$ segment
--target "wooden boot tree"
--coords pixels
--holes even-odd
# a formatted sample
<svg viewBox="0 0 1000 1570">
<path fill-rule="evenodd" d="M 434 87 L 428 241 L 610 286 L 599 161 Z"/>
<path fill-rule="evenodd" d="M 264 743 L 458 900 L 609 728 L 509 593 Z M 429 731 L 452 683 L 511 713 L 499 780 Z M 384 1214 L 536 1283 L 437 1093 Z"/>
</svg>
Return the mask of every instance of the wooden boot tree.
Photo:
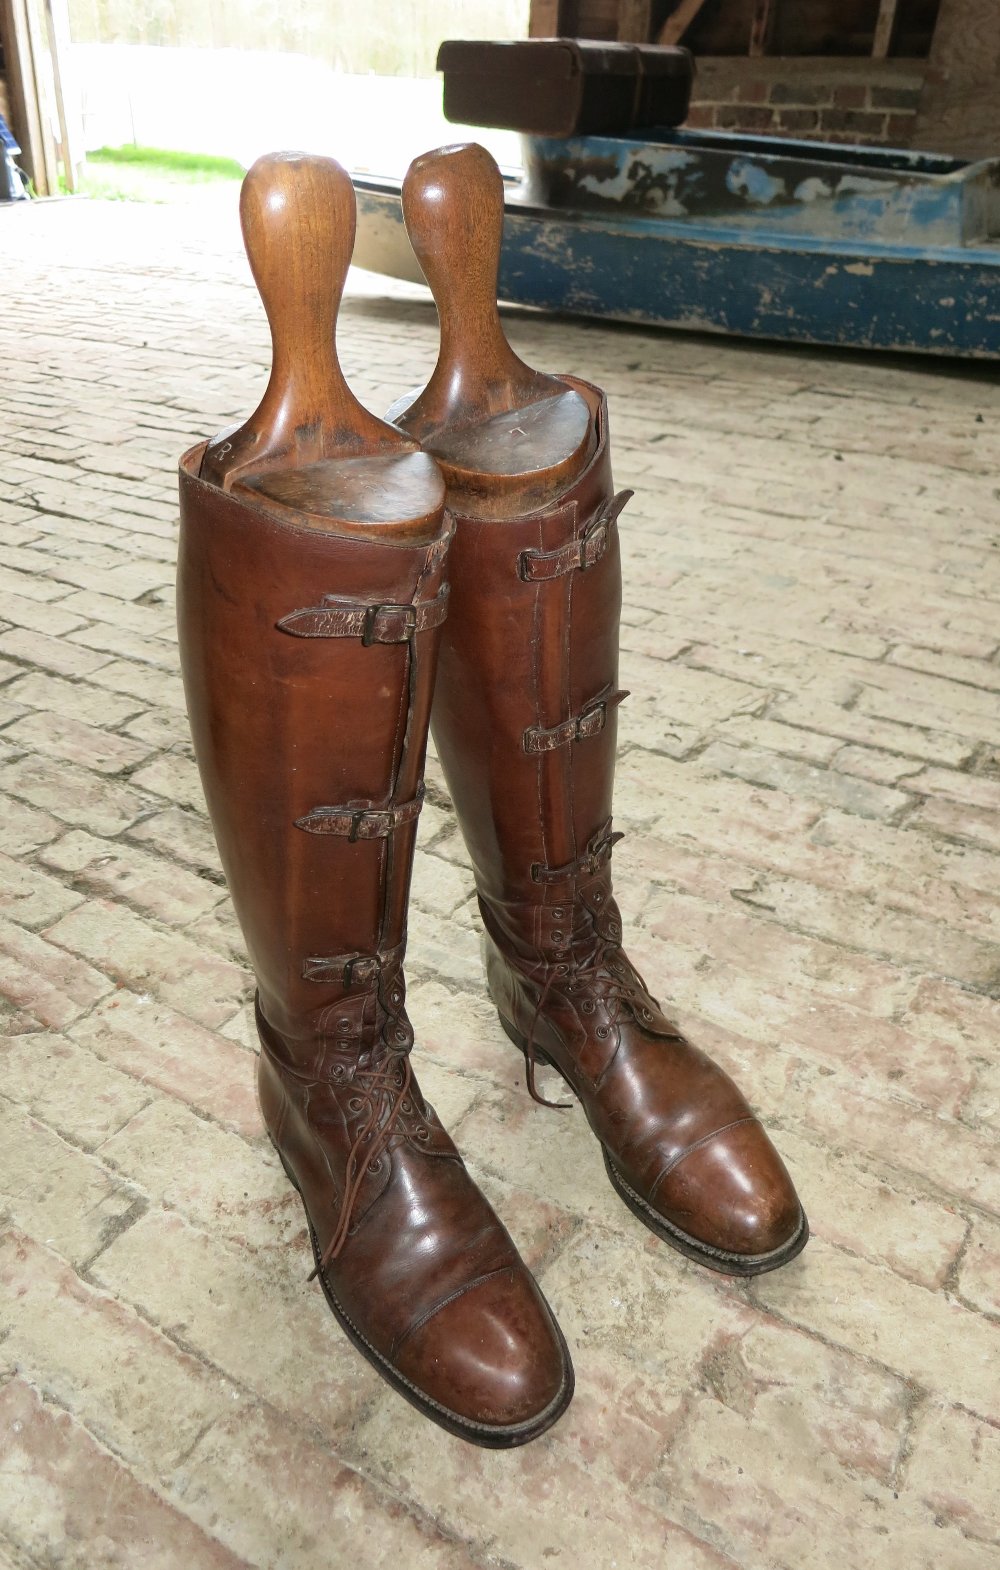
<svg viewBox="0 0 1000 1570">
<path fill-rule="evenodd" d="M 302 525 L 382 537 L 391 520 L 393 534 L 410 539 L 437 532 L 443 484 L 434 463 L 397 429 L 375 417 L 359 403 L 345 381 L 335 346 L 337 317 L 354 245 L 357 204 L 347 171 L 329 157 L 284 152 L 261 157 L 248 172 L 241 190 L 240 211 L 245 247 L 271 329 L 273 369 L 257 411 L 240 426 L 223 432 L 206 446 L 200 478 L 231 492 L 249 495 Z"/>
<path fill-rule="evenodd" d="M 464 511 L 509 517 L 540 506 L 574 481 L 590 457 L 594 443 L 594 415 L 586 400 L 563 379 L 533 370 L 510 349 L 497 310 L 497 286 L 503 223 L 503 181 L 491 154 L 477 144 L 463 144 L 431 152 L 412 162 L 402 186 L 403 215 L 410 241 L 435 299 L 441 330 L 439 357 L 430 381 L 420 393 L 399 399 L 387 417 L 421 444 L 442 466 L 451 499 Z"/>
</svg>

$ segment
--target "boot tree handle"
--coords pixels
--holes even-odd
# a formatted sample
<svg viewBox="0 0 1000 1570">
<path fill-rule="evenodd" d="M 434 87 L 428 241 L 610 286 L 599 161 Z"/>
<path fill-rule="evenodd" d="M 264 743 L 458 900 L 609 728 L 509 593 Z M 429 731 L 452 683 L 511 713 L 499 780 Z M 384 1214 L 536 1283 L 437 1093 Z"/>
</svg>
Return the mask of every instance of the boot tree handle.
<svg viewBox="0 0 1000 1570">
<path fill-rule="evenodd" d="M 419 440 L 446 426 L 453 430 L 566 391 L 564 384 L 527 366 L 507 343 L 496 305 L 504 207 L 502 174 L 490 154 L 476 143 L 444 147 L 419 157 L 410 166 L 402 185 L 403 214 L 408 236 L 434 298 L 440 319 L 441 339 L 438 361 L 429 383 L 405 412 L 405 429 Z"/>
<path fill-rule="evenodd" d="M 262 401 L 252 416 L 235 430 L 221 433 L 206 447 L 200 477 L 228 490 L 236 482 L 273 469 L 302 466 L 325 458 L 364 456 L 390 451 L 411 451 L 413 444 L 360 405 L 344 379 L 335 344 L 338 311 L 353 250 L 356 225 L 356 200 L 349 175 L 333 158 L 288 152 L 264 155 L 247 172 L 240 194 L 240 217 L 247 257 L 266 311 L 272 339 L 272 371 Z"/>
</svg>

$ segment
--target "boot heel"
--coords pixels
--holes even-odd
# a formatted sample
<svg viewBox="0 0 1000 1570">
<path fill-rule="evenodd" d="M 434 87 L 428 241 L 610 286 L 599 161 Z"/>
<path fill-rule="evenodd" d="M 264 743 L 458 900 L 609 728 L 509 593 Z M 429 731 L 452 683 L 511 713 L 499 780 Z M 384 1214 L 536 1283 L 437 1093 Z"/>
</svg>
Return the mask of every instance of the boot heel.
<svg viewBox="0 0 1000 1570">
<path fill-rule="evenodd" d="M 498 1014 L 499 1023 L 510 1040 L 522 1053 L 527 1058 L 528 1045 L 527 1040 L 515 1027 Z M 547 1067 L 553 1067 L 552 1060 L 542 1049 L 535 1047 L 533 1051 L 534 1060 L 537 1064 Z"/>
</svg>

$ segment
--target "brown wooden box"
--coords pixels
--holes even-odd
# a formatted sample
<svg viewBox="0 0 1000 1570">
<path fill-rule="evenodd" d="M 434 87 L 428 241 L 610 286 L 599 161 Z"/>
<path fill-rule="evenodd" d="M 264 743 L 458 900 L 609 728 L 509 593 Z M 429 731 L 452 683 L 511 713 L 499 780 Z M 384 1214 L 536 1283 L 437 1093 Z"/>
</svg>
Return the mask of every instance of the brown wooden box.
<svg viewBox="0 0 1000 1570">
<path fill-rule="evenodd" d="M 436 67 L 444 73 L 444 112 L 448 121 L 478 126 L 507 128 L 541 135 L 616 134 L 640 127 L 679 125 L 687 116 L 694 70 L 692 57 L 686 49 L 563 39 L 537 39 L 515 42 L 445 41 L 439 48 Z"/>
</svg>

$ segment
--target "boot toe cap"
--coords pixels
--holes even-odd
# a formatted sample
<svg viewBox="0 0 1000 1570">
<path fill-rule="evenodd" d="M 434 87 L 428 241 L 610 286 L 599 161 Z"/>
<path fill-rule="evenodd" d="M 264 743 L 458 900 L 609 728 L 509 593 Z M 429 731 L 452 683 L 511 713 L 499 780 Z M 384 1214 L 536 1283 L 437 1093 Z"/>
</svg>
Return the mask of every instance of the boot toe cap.
<svg viewBox="0 0 1000 1570">
<path fill-rule="evenodd" d="M 792 1257 L 805 1242 L 806 1226 L 802 1208 L 786 1167 L 760 1124 L 755 1120 L 741 1122 L 705 1140 L 674 1164 L 654 1187 L 649 1200 L 669 1223 L 706 1248 L 733 1257 L 733 1263 L 758 1270 Z"/>
<path fill-rule="evenodd" d="M 498 1444 L 517 1444 L 538 1436 L 560 1416 L 573 1394 L 573 1369 L 564 1341 L 533 1278 L 520 1266 L 493 1273 L 446 1302 L 407 1334 L 394 1357 L 398 1372 L 463 1425 L 489 1435 Z"/>
</svg>

